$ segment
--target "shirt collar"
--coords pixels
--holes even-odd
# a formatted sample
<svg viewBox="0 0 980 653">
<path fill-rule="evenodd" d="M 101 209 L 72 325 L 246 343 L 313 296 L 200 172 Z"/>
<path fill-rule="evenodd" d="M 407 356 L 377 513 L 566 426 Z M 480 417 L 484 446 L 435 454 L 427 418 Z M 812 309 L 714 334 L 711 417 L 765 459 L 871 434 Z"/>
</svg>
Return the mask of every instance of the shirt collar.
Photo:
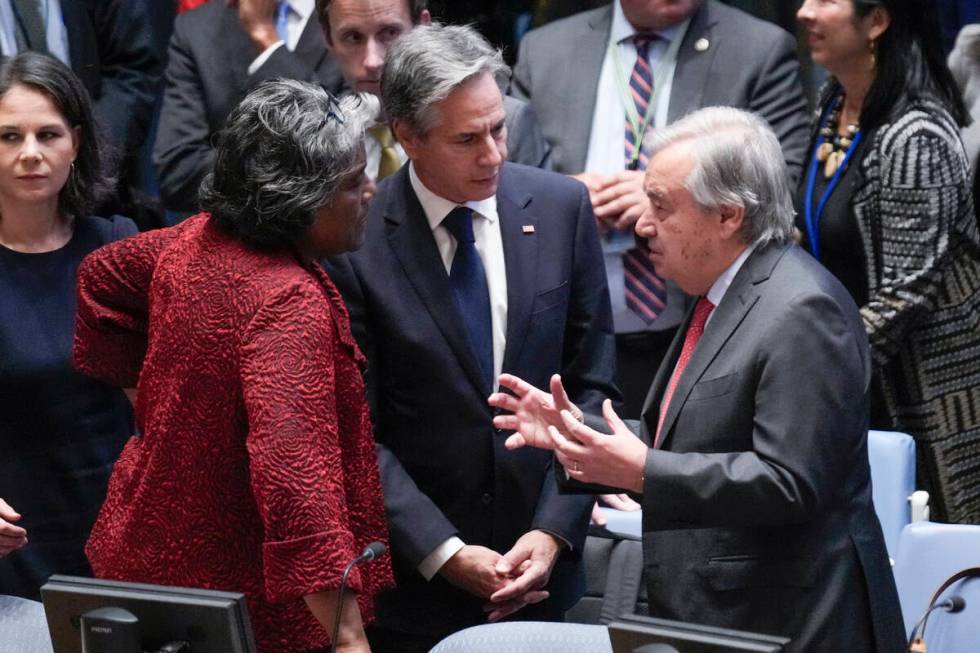
<svg viewBox="0 0 980 653">
<path fill-rule="evenodd" d="M 733 262 L 716 280 L 709 290 L 706 296 L 711 303 L 715 306 L 719 305 L 735 277 L 742 266 L 747 259 L 756 248 L 758 244 L 757 240 L 745 248 Z"/>
<path fill-rule="evenodd" d="M 290 7 L 292 11 L 296 12 L 300 16 L 302 20 L 306 20 L 314 13 L 316 0 L 284 0 Z"/>
<path fill-rule="evenodd" d="M 610 33 L 611 41 L 618 44 L 632 37 L 638 33 L 631 23 L 626 18 L 621 6 L 620 0 L 616 0 L 613 4 L 613 15 Z M 677 30 L 683 22 L 683 20 L 680 24 L 669 27 L 665 29 L 653 32 L 669 43 Z"/>
<path fill-rule="evenodd" d="M 447 199 L 440 197 L 426 187 L 419 178 L 414 168 L 414 163 L 410 161 L 409 166 L 410 183 L 422 207 L 431 230 L 435 230 L 443 221 L 450 212 L 459 205 Z M 492 195 L 486 199 L 477 201 L 469 201 L 463 204 L 477 214 L 483 217 L 492 223 L 497 219 L 497 209 L 496 196 Z"/>
</svg>

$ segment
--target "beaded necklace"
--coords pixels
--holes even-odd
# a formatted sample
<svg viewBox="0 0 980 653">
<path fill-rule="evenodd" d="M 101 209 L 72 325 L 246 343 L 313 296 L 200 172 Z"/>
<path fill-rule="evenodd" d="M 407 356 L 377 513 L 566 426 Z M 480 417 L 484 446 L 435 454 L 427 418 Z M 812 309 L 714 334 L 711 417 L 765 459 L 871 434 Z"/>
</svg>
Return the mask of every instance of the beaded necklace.
<svg viewBox="0 0 980 653">
<path fill-rule="evenodd" d="M 818 132 L 825 140 L 817 147 L 816 156 L 817 160 L 824 164 L 824 176 L 829 179 L 833 176 L 844 161 L 848 152 L 860 131 L 860 127 L 856 122 L 846 126 L 846 135 L 839 135 L 840 118 L 844 101 L 844 96 L 842 92 L 838 97 L 835 104 L 827 120 Z"/>
</svg>

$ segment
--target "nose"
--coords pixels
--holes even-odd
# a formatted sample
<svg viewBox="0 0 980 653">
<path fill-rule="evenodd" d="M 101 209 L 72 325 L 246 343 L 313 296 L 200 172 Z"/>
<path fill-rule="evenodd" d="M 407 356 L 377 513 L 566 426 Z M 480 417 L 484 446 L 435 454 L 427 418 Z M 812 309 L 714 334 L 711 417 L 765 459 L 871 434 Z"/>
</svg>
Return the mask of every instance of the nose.
<svg viewBox="0 0 980 653">
<path fill-rule="evenodd" d="M 652 212 L 648 206 L 642 214 L 636 223 L 634 230 L 637 237 L 645 239 L 656 235 L 656 227 Z"/>
<path fill-rule="evenodd" d="M 504 159 L 497 141 L 492 133 L 485 136 L 483 140 L 483 146 L 481 149 L 479 164 L 486 166 L 497 166 L 501 164 Z"/>
<path fill-rule="evenodd" d="M 813 9 L 811 0 L 805 0 L 799 9 L 796 15 L 797 20 L 802 23 L 805 23 L 813 19 Z"/>
<path fill-rule="evenodd" d="M 362 203 L 367 203 L 372 198 L 376 191 L 376 182 L 365 173 L 363 177 L 361 185 L 362 191 L 361 193 Z"/>
<path fill-rule="evenodd" d="M 39 161 L 41 158 L 41 153 L 39 145 L 36 139 L 33 135 L 27 135 L 24 140 L 20 154 L 20 158 L 26 161 Z"/>
<path fill-rule="evenodd" d="M 364 67 L 369 72 L 374 73 L 380 70 L 384 63 L 386 48 L 378 39 L 370 38 L 365 47 L 365 52 Z"/>
</svg>

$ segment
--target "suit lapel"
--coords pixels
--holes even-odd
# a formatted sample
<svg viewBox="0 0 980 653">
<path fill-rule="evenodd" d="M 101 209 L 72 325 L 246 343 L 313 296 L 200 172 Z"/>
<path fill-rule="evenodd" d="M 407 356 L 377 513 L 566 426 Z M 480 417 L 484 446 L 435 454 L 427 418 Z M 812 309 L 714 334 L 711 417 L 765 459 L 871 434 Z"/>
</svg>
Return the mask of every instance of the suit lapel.
<svg viewBox="0 0 980 653">
<path fill-rule="evenodd" d="M 676 387 L 664 419 L 660 447 L 664 446 L 672 436 L 671 430 L 692 389 L 718 355 L 758 300 L 760 292 L 759 286 L 769 278 L 773 267 L 789 246 L 769 245 L 756 250 L 749 257 L 736 275 L 721 302 L 714 310 L 709 322 Z M 671 353 L 676 360 L 680 343 L 675 340 Z M 690 314 L 684 326 L 690 322 Z"/>
<path fill-rule="evenodd" d="M 294 51 L 297 56 L 314 68 L 318 67 L 319 63 L 327 54 L 327 47 L 324 34 L 316 15 L 314 14 L 308 20 Z"/>
<path fill-rule="evenodd" d="M 611 28 L 612 16 L 612 9 L 611 5 L 591 15 L 586 28 L 581 34 L 570 37 L 575 39 L 577 56 L 574 63 L 574 86 L 580 90 L 570 96 L 575 100 L 567 103 L 564 135 L 586 135 L 583 137 L 563 138 L 563 143 L 568 151 L 567 160 L 569 164 L 568 172 L 578 172 L 584 169 L 595 108 L 596 95 Z"/>
<path fill-rule="evenodd" d="M 484 377 L 479 364 L 469 345 L 464 326 L 455 307 L 447 273 L 424 212 L 411 186 L 408 173 L 408 166 L 403 166 L 391 180 L 384 213 L 386 235 L 390 246 L 425 308 L 430 314 L 471 381 L 482 397 L 488 395 L 491 389 L 485 386 Z"/>
<path fill-rule="evenodd" d="M 671 84 L 671 95 L 668 110 L 668 122 L 672 123 L 693 111 L 702 107 L 702 101 L 706 86 L 712 81 L 710 75 L 714 58 L 718 50 L 715 39 L 720 38 L 720 33 L 712 29 L 717 20 L 712 13 L 712 1 L 705 2 L 693 17 L 679 49 L 677 61 Z M 709 43 L 707 50 L 699 51 L 694 47 L 703 38 Z"/>
<path fill-rule="evenodd" d="M 539 244 L 538 220 L 528 208 L 532 200 L 532 194 L 514 189 L 516 181 L 509 166 L 505 165 L 502 173 L 497 206 L 504 252 L 507 283 L 507 318 L 505 354 L 502 367 L 504 371 L 518 372 L 516 366 L 526 336 L 535 294 L 532 280 L 536 278 Z M 525 225 L 534 228 L 529 234 L 524 232 Z"/>
</svg>

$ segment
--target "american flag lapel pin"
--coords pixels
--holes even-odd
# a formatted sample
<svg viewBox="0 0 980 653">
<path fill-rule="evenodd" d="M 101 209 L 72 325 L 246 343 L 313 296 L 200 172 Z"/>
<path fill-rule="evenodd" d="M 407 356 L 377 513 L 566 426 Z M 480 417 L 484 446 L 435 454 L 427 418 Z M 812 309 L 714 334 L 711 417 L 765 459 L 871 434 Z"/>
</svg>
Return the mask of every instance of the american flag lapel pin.
<svg viewBox="0 0 980 653">
<path fill-rule="evenodd" d="M 535 229 L 534 225 L 527 224 L 522 226 L 522 233 L 527 234 L 533 234 L 535 233 Z"/>
</svg>

